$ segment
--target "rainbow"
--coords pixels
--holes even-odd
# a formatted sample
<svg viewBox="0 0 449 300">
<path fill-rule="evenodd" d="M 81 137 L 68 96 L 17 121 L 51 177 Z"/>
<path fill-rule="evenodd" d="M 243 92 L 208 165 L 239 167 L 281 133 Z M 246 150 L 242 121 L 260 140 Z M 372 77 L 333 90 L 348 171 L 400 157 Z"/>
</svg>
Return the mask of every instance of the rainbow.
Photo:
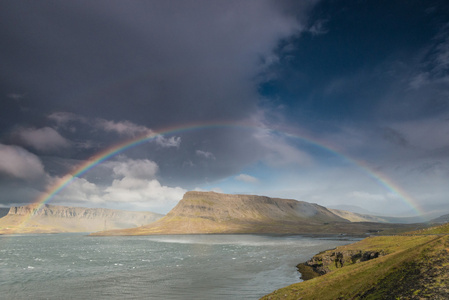
<svg viewBox="0 0 449 300">
<path fill-rule="evenodd" d="M 192 124 L 168 128 L 133 138 L 122 142 L 115 145 L 96 154 L 78 166 L 71 172 L 58 180 L 43 193 L 34 203 L 36 211 L 38 210 L 45 204 L 52 200 L 52 198 L 71 183 L 76 178 L 80 177 L 93 168 L 105 161 L 131 148 L 141 145 L 158 137 L 164 135 L 174 134 L 201 129 L 229 127 L 227 128 L 260 129 L 265 129 L 271 132 L 276 133 L 299 140 L 325 150 L 344 159 L 364 171 L 365 174 L 373 179 L 392 193 L 398 196 L 414 210 L 418 215 L 422 215 L 422 212 L 412 197 L 390 179 L 361 161 L 356 160 L 344 155 L 334 147 L 302 133 L 295 133 L 278 130 L 268 129 L 251 124 L 226 122 L 218 123 L 210 123 Z"/>
</svg>

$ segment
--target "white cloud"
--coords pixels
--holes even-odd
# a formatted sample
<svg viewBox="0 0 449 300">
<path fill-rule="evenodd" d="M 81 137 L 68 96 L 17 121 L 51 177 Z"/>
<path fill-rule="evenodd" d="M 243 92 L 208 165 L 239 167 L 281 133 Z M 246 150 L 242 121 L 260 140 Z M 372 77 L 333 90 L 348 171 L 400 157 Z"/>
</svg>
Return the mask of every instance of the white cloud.
<svg viewBox="0 0 449 300">
<path fill-rule="evenodd" d="M 48 117 L 49 119 L 54 121 L 59 125 L 66 125 L 67 123 L 75 121 L 80 122 L 87 122 L 87 119 L 83 117 L 72 113 L 64 112 L 57 112 L 50 114 Z"/>
<path fill-rule="evenodd" d="M 236 175 L 235 179 L 241 181 L 251 183 L 257 183 L 260 181 L 257 178 L 246 174 L 241 174 L 237 176 Z"/>
<path fill-rule="evenodd" d="M 132 210 L 145 210 L 162 213 L 166 213 L 178 203 L 182 198 L 186 190 L 180 187 L 175 187 L 163 186 L 155 177 L 159 168 L 155 162 L 148 160 L 136 160 L 128 159 L 117 162 L 108 162 L 104 165 L 110 168 L 115 176 L 119 176 L 121 178 L 114 179 L 111 184 L 103 186 L 90 182 L 84 178 L 76 178 L 59 194 L 55 198 L 55 202 L 69 204 L 77 203 L 80 205 L 123 209 Z"/>
<path fill-rule="evenodd" d="M 181 137 L 174 137 L 166 138 L 161 135 L 157 135 L 155 139 L 156 143 L 161 146 L 164 147 L 168 148 L 169 147 L 175 147 L 179 148 L 179 147 L 181 143 Z"/>
<path fill-rule="evenodd" d="M 43 164 L 37 156 L 31 153 L 20 147 L 0 144 L 0 172 L 13 177 L 25 179 L 33 179 L 38 178 L 45 175 Z"/>
<path fill-rule="evenodd" d="M 47 127 L 37 129 L 33 128 L 22 128 L 16 131 L 15 134 L 20 140 L 24 145 L 30 146 L 37 150 L 42 151 L 50 151 L 62 148 L 66 148 L 70 146 L 70 142 L 59 134 L 57 131 L 52 128 L 48 127 Z"/>
<path fill-rule="evenodd" d="M 158 165 L 154 162 L 147 159 L 138 160 L 126 159 L 128 160 L 117 162 L 109 162 L 105 164 L 111 167 L 115 175 L 132 178 L 147 179 L 154 179 L 159 169 Z"/>
<path fill-rule="evenodd" d="M 168 212 L 171 208 L 175 206 L 178 201 L 181 200 L 186 190 L 179 187 L 174 187 L 162 186 L 158 180 L 146 180 L 126 177 L 119 180 L 114 180 L 111 186 L 105 189 L 105 193 L 102 197 L 107 203 L 126 203 L 126 204 L 140 209 L 145 208 L 150 210 L 154 210 Z"/>
<path fill-rule="evenodd" d="M 216 159 L 213 153 L 205 151 L 200 150 L 196 150 L 196 155 L 202 157 L 206 158 L 207 159 L 214 159 L 214 160 Z"/>
<path fill-rule="evenodd" d="M 174 136 L 167 138 L 160 134 L 145 126 L 136 124 L 130 121 L 126 120 L 115 122 L 117 121 L 108 120 L 100 118 L 90 119 L 75 114 L 63 112 L 57 112 L 48 116 L 48 118 L 56 122 L 60 126 L 66 127 L 71 122 L 79 122 L 77 123 L 88 125 L 102 131 L 115 133 L 122 137 L 126 137 L 133 138 L 138 137 L 145 138 L 146 135 L 149 138 L 154 137 L 154 142 L 158 145 L 165 148 L 172 147 L 179 147 L 181 143 L 181 138 Z M 76 129 L 72 123 L 70 129 L 73 133 Z"/>
<path fill-rule="evenodd" d="M 82 205 L 89 202 L 88 206 L 105 203 L 100 196 L 102 192 L 100 187 L 95 184 L 90 182 L 84 178 L 74 178 L 71 183 L 64 188 L 64 190 L 55 197 L 56 202 L 63 203 L 69 205 L 74 205 L 74 203 L 79 203 Z"/>
<path fill-rule="evenodd" d="M 124 121 L 116 122 L 108 120 L 101 119 L 97 119 L 94 125 L 98 128 L 108 132 L 114 132 L 122 136 L 134 137 L 145 136 L 149 137 L 154 137 L 154 142 L 160 146 L 167 148 L 170 147 L 179 147 L 181 142 L 181 137 L 172 137 L 166 138 L 162 135 L 158 134 L 149 128 L 144 126 L 135 124 L 129 121 Z"/>
<path fill-rule="evenodd" d="M 108 120 L 102 119 L 97 119 L 94 125 L 98 128 L 108 132 L 114 132 L 124 136 L 131 136 L 150 135 L 154 134 L 153 131 L 148 128 L 147 127 L 135 124 L 129 121 L 124 121 L 116 122 Z"/>
</svg>

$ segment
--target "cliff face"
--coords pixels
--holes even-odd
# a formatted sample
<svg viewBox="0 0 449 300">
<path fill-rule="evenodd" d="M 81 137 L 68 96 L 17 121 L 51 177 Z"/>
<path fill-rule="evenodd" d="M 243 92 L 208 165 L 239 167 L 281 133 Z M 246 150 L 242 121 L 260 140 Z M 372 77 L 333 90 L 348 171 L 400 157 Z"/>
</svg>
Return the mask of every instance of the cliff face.
<svg viewBox="0 0 449 300">
<path fill-rule="evenodd" d="M 8 215 L 26 216 L 35 216 L 59 218 L 86 219 L 107 218 L 112 219 L 116 219 L 129 217 L 131 219 L 155 219 L 153 218 L 159 214 L 148 212 L 136 212 L 99 208 L 74 207 L 50 205 L 46 204 L 39 208 L 38 205 L 30 205 L 15 207 L 11 207 L 9 210 Z"/>
<path fill-rule="evenodd" d="M 305 263 L 297 265 L 298 271 L 302 274 L 301 278 L 304 280 L 308 280 L 331 272 L 336 269 L 357 263 L 366 261 L 386 255 L 385 250 L 371 250 L 367 251 L 358 249 L 358 250 L 337 250 L 330 250 L 316 255 Z"/>
<path fill-rule="evenodd" d="M 317 231 L 317 227 L 327 228 L 330 224 L 339 223 L 346 224 L 350 222 L 334 214 L 326 208 L 315 204 L 288 199 L 282 199 L 251 195 L 233 195 L 210 192 L 187 192 L 179 203 L 163 218 L 154 223 L 137 228 L 99 233 L 99 235 L 134 235 L 157 234 L 182 234 L 205 233 L 304 233 L 312 230 Z"/>
<path fill-rule="evenodd" d="M 137 212 L 116 210 L 100 208 L 91 208 L 44 205 L 40 207 L 34 204 L 30 205 L 15 207 L 11 207 L 7 215 L 0 219 L 0 233 L 30 233 L 53 232 L 92 232 L 101 230 L 105 230 L 129 228 L 145 225 L 160 219 L 162 215 L 150 212 Z"/>
</svg>

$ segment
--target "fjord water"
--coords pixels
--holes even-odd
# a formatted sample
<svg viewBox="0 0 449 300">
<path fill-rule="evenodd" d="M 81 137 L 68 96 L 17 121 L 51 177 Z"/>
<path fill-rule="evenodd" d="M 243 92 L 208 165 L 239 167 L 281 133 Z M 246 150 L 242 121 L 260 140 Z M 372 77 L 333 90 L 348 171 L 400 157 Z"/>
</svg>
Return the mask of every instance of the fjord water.
<svg viewBox="0 0 449 300">
<path fill-rule="evenodd" d="M 0 236 L 0 299 L 256 299 L 281 287 L 301 281 L 295 265 L 304 261 L 320 251 L 353 242 L 349 240 L 309 238 L 297 236 L 235 235 L 189 235 L 167 236 L 111 237 L 92 237 L 81 234 L 56 234 L 52 235 L 30 235 Z"/>
</svg>

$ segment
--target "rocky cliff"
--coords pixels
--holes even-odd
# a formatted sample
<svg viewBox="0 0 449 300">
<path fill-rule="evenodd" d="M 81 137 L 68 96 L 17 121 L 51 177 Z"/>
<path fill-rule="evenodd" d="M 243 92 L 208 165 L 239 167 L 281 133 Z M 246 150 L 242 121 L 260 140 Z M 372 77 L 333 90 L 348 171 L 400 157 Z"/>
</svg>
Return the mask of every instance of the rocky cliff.
<svg viewBox="0 0 449 300">
<path fill-rule="evenodd" d="M 97 233 L 99 235 L 135 235 L 158 234 L 183 234 L 206 233 L 327 233 L 331 234 L 345 232 L 364 233 L 373 230 L 382 230 L 378 224 L 368 223 L 361 223 L 356 225 L 337 215 L 325 207 L 315 204 L 289 199 L 283 199 L 252 195 L 233 195 L 210 192 L 187 192 L 177 206 L 170 211 L 166 216 L 154 223 L 133 229 L 112 231 Z"/>
<path fill-rule="evenodd" d="M 316 255 L 312 258 L 304 263 L 297 265 L 298 271 L 302 274 L 301 278 L 304 280 L 308 280 L 332 272 L 333 270 L 357 263 L 367 261 L 388 254 L 383 250 L 371 250 L 367 251 L 359 249 L 355 250 L 343 250 L 337 249 L 335 250 L 331 250 L 325 251 Z"/>
<path fill-rule="evenodd" d="M 92 232 L 101 230 L 105 230 L 129 228 L 145 225 L 160 219 L 163 215 L 150 212 L 137 212 L 98 208 L 71 207 L 51 205 L 40 206 L 32 204 L 27 206 L 11 207 L 7 215 L 0 219 L 0 233 L 25 233 L 58 232 Z"/>
</svg>

